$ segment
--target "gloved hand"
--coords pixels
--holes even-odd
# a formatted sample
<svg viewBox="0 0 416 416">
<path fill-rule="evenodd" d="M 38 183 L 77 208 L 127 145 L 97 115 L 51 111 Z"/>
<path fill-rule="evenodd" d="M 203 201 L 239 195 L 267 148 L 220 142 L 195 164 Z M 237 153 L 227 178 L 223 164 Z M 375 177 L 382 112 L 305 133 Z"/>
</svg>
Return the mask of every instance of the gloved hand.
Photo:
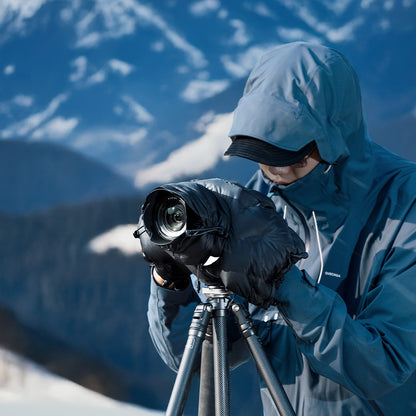
<svg viewBox="0 0 416 416">
<path fill-rule="evenodd" d="M 190 283 L 190 272 L 185 265 L 177 261 L 160 246 L 152 242 L 144 227 L 142 217 L 140 217 L 138 229 L 134 234 L 135 237 L 140 239 L 141 246 L 144 259 L 152 265 L 157 273 L 164 281 L 161 287 L 172 288 L 172 283 L 175 289 L 184 289 Z"/>
<path fill-rule="evenodd" d="M 202 267 L 200 271 L 208 276 L 215 276 L 221 279 L 227 289 L 247 299 L 250 303 L 266 309 L 273 304 L 277 304 L 275 297 L 276 291 L 283 281 L 285 273 L 299 260 L 307 257 L 304 244 L 298 235 L 290 228 L 279 214 L 275 211 L 274 207 L 259 206 L 248 208 L 246 215 L 242 212 L 232 218 L 232 233 L 229 237 L 219 260 L 210 266 Z M 255 221 L 250 221 L 253 217 L 253 209 L 259 211 Z"/>
</svg>

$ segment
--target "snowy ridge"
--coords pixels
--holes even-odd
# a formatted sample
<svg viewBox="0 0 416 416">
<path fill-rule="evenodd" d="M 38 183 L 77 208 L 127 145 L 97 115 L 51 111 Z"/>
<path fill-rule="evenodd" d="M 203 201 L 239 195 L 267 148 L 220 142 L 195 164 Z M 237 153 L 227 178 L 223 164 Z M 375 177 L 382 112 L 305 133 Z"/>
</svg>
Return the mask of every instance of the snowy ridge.
<svg viewBox="0 0 416 416">
<path fill-rule="evenodd" d="M 54 415 L 65 416 L 99 416 L 153 416 L 162 415 L 163 413 L 116 401 L 96 393 L 65 379 L 52 374 L 41 367 L 3 348 L 0 348 L 0 406 L 3 415 L 24 416 L 28 415 L 35 416 L 50 416 Z"/>
<path fill-rule="evenodd" d="M 224 153 L 229 144 L 226 135 L 231 128 L 232 118 L 232 114 L 220 114 L 214 116 L 211 122 L 207 125 L 205 133 L 194 141 L 189 142 L 174 151 L 167 157 L 165 161 L 138 172 L 136 176 L 136 182 L 137 187 L 142 187 L 154 183 L 158 183 L 169 182 L 186 175 L 191 176 L 196 176 L 200 173 L 213 168 L 223 156 Z"/>
<path fill-rule="evenodd" d="M 212 171 L 222 162 L 217 140 L 200 142 L 198 136 L 189 126 L 210 110 L 218 116 L 233 111 L 238 101 L 235 86 L 245 79 L 262 53 L 283 43 L 300 40 L 324 43 L 345 52 L 359 72 L 365 90 L 365 81 L 375 90 L 383 91 L 381 103 L 377 93 L 374 99 L 380 107 L 373 110 L 382 121 L 396 102 L 402 113 L 410 113 L 414 106 L 415 92 L 402 85 L 388 97 L 383 90 L 398 80 L 407 80 L 409 85 L 415 85 L 411 71 L 415 58 L 408 53 L 415 33 L 416 0 L 322 0 L 318 1 L 278 0 L 271 2 L 227 2 L 219 0 L 194 0 L 187 2 L 172 0 L 153 1 L 131 0 L 97 0 L 62 2 L 54 0 L 5 0 L 0 2 L 0 49 L 2 56 L 0 79 L 5 87 L 0 92 L 0 139 L 48 140 L 57 142 L 104 162 L 142 187 L 173 177 L 188 175 L 187 171 L 172 173 L 172 165 L 199 144 L 205 148 L 197 163 L 191 160 L 189 175 L 199 176 L 208 169 Z M 221 135 L 226 147 L 228 129 L 224 125 Z M 403 101 L 397 96 L 401 89 L 404 93 Z M 54 34 L 45 38 L 46 28 Z M 407 65 L 399 65 L 403 56 Z"/>
</svg>

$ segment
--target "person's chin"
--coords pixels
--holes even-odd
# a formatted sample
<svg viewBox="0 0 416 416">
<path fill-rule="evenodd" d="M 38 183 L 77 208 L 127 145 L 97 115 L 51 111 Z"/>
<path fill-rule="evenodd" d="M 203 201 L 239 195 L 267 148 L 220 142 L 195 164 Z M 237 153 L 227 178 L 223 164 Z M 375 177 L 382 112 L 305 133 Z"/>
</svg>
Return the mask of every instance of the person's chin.
<svg viewBox="0 0 416 416">
<path fill-rule="evenodd" d="M 272 181 L 276 183 L 276 184 L 283 185 L 288 185 L 294 182 L 294 180 L 291 181 L 283 179 L 273 179 Z"/>
</svg>

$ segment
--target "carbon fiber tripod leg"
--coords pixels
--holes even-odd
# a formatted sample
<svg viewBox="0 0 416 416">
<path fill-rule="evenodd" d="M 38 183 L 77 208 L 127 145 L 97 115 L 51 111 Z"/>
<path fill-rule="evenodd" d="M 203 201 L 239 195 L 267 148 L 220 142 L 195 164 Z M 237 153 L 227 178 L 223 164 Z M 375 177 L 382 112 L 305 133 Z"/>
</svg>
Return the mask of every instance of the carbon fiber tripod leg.
<svg viewBox="0 0 416 416">
<path fill-rule="evenodd" d="M 247 310 L 240 304 L 234 303 L 231 308 L 237 320 L 242 334 L 245 339 L 258 370 L 264 381 L 281 416 L 295 416 L 295 413 L 284 390 L 282 385 L 276 375 L 261 345 L 255 332 L 253 323 Z"/>
<path fill-rule="evenodd" d="M 211 314 L 211 306 L 208 304 L 200 304 L 196 307 L 189 330 L 188 337 L 179 369 L 175 381 L 169 402 L 166 414 L 168 416 L 179 416 L 183 414 L 191 383 L 195 361 L 199 353 L 201 345 L 205 335 Z"/>
<path fill-rule="evenodd" d="M 201 358 L 200 379 L 199 397 L 198 416 L 212 416 L 215 412 L 215 403 L 214 380 L 213 351 L 213 342 L 212 325 L 209 323 L 205 337 L 205 338 L 202 344 Z"/>
<path fill-rule="evenodd" d="M 215 416 L 229 416 L 230 412 L 229 374 L 229 368 L 227 356 L 227 327 L 226 322 L 228 298 L 221 297 L 216 299 L 215 298 L 210 301 L 213 306 L 213 315 L 212 319 L 213 323 L 214 359 L 215 389 Z"/>
</svg>

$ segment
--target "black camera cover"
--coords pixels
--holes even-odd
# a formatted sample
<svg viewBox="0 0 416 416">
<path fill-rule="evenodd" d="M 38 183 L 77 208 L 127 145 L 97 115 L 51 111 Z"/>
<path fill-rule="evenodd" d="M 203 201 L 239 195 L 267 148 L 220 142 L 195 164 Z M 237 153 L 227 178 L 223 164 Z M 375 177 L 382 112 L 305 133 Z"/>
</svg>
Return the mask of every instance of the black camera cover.
<svg viewBox="0 0 416 416">
<path fill-rule="evenodd" d="M 163 185 L 152 192 L 166 192 L 183 198 L 194 218 L 188 226 L 187 233 L 165 245 L 164 249 L 176 260 L 184 264 L 202 282 L 208 285 L 223 285 L 229 290 L 246 298 L 249 302 L 265 308 L 274 302 L 274 295 L 286 272 L 300 259 L 306 257 L 304 243 L 294 231 L 289 228 L 283 218 L 277 212 L 274 204 L 271 199 L 257 191 L 251 190 L 235 182 L 221 179 L 208 179 Z M 145 210 L 152 199 L 148 199 L 143 208 Z M 208 265 L 207 260 L 218 258 L 213 263 Z"/>
</svg>

